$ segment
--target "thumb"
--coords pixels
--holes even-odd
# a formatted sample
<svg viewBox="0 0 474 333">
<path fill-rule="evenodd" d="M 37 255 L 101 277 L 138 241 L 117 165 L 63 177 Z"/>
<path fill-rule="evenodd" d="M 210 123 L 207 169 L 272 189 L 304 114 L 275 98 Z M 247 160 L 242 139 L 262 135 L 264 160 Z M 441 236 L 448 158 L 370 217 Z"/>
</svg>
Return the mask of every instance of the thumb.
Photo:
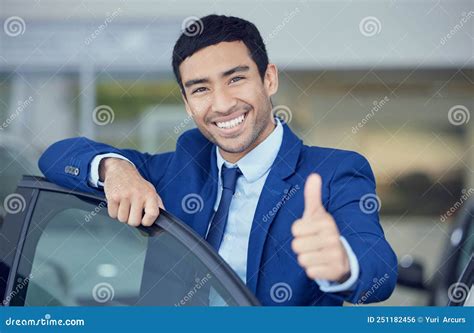
<svg viewBox="0 0 474 333">
<path fill-rule="evenodd" d="M 325 211 L 322 201 L 322 180 L 319 174 L 313 173 L 307 179 L 305 184 L 304 195 L 304 199 L 305 205 L 303 217 L 308 217 Z"/>
</svg>

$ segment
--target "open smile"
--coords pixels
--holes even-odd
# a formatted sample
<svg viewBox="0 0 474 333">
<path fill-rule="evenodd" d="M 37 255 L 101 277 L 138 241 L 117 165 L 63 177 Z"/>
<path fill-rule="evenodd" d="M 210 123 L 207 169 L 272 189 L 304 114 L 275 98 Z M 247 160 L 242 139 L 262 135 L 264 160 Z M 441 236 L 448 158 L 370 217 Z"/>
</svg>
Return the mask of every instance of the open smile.
<svg viewBox="0 0 474 333">
<path fill-rule="evenodd" d="M 227 121 L 219 122 L 213 122 L 213 123 L 219 130 L 224 136 L 228 136 L 228 135 L 237 133 L 242 128 L 245 123 L 246 118 L 247 120 L 248 110 L 247 112 Z"/>
</svg>

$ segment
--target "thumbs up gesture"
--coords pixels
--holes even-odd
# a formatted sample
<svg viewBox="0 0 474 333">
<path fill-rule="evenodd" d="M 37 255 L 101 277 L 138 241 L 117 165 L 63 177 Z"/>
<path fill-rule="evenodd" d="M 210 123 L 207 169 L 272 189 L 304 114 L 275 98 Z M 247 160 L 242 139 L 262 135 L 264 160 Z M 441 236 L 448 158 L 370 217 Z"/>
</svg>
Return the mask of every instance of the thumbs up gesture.
<svg viewBox="0 0 474 333">
<path fill-rule="evenodd" d="M 308 277 L 312 279 L 322 279 L 342 283 L 350 276 L 350 269 L 349 260 L 345 249 L 340 239 L 340 234 L 334 219 L 325 209 L 322 202 L 322 182 L 321 177 L 317 174 L 311 174 L 306 181 L 304 192 L 304 200 L 305 204 L 303 216 L 292 224 L 292 232 L 294 239 L 292 242 L 292 249 L 297 255 L 298 263 L 305 271 Z"/>
</svg>

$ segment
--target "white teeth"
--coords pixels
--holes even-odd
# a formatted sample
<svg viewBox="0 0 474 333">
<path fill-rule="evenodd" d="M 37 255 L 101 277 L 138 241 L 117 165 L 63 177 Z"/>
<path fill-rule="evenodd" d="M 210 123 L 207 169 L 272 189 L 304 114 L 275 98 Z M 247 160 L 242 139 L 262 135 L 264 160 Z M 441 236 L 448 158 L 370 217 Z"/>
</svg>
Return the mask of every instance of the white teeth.
<svg viewBox="0 0 474 333">
<path fill-rule="evenodd" d="M 218 122 L 216 123 L 219 128 L 225 128 L 227 129 L 232 128 L 240 124 L 244 120 L 245 116 L 246 115 L 242 115 L 238 117 L 229 121 L 223 122 Z"/>
</svg>

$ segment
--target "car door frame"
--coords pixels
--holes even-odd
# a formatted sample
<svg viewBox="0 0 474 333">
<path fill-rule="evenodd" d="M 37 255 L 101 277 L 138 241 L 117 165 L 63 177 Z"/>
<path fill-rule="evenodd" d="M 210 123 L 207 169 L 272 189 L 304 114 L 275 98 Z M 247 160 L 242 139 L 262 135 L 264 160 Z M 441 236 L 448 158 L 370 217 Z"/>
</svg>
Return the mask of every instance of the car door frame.
<svg viewBox="0 0 474 333">
<path fill-rule="evenodd" d="M 58 193 L 72 195 L 97 201 L 97 204 L 106 203 L 104 196 L 70 190 L 49 182 L 44 177 L 30 176 L 24 176 L 18 185 L 16 193 L 24 198 L 24 209 L 19 213 L 6 215 L 2 231 L 4 237 L 11 239 L 12 243 L 16 244 L 14 248 L 9 250 L 8 246 L 0 246 L 0 262 L 2 266 L 0 273 L 0 278 L 6 279 L 6 285 L 2 294 L 3 300 L 2 305 L 10 307 L 10 300 L 8 295 L 12 295 L 15 283 L 15 279 L 24 245 L 33 214 L 40 192 L 48 191 Z M 167 211 L 160 210 L 160 215 L 153 225 L 149 227 L 139 226 L 138 228 L 151 236 L 157 233 L 162 229 L 168 232 L 187 248 L 195 254 L 210 271 L 225 287 L 239 306 L 250 306 L 261 305 L 257 299 L 227 263 L 215 251 L 207 242 L 194 232 L 191 228 Z M 11 250 L 15 252 L 13 257 Z M 0 293 L 2 289 L 0 284 Z"/>
</svg>

